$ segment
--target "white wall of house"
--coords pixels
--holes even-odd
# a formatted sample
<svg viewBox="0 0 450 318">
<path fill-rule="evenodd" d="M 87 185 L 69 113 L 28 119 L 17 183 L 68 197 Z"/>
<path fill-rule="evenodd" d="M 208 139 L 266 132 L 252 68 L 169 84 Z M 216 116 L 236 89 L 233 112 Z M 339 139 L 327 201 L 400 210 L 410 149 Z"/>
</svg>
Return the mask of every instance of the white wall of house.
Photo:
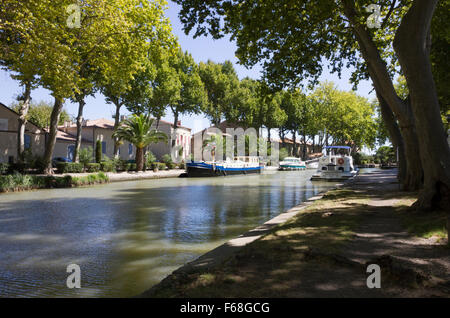
<svg viewBox="0 0 450 318">
<path fill-rule="evenodd" d="M 18 127 L 18 115 L 4 106 L 0 105 L 0 162 L 8 162 L 12 160 L 17 161 Z M 27 123 L 25 129 L 25 149 L 31 149 L 32 154 L 38 156 L 43 156 L 45 151 L 45 132 L 38 127 L 30 123 Z"/>
</svg>

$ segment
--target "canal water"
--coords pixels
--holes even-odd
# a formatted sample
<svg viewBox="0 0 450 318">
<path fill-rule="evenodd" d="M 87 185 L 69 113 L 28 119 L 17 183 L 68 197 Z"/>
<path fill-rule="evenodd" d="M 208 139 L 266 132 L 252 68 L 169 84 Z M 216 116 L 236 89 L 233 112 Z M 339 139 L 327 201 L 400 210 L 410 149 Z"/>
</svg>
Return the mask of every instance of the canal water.
<svg viewBox="0 0 450 318">
<path fill-rule="evenodd" d="M 279 172 L 257 175 L 210 178 L 181 178 L 122 182 L 83 188 L 43 190 L 31 192 L 0 194 L 0 297 L 127 297 L 139 294 L 158 282 L 177 268 L 225 242 L 255 227 L 324 190 L 334 187 L 333 183 L 309 182 L 313 170 L 305 171 Z M 81 289 L 70 289 L 66 287 L 66 280 L 69 275 L 66 271 L 68 264 L 78 264 L 81 270 Z"/>
</svg>

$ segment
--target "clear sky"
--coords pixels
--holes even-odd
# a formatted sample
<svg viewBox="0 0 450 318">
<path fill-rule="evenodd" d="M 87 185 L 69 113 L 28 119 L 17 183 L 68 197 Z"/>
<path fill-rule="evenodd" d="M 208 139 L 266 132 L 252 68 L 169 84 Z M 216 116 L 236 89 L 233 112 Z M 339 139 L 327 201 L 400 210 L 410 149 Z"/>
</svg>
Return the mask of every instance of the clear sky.
<svg viewBox="0 0 450 318">
<path fill-rule="evenodd" d="M 204 37 L 193 39 L 192 35 L 185 35 L 182 29 L 182 25 L 178 18 L 179 6 L 169 0 L 169 8 L 166 13 L 172 23 L 173 29 L 173 33 L 178 37 L 181 48 L 191 53 L 196 62 L 211 60 L 218 62 L 229 60 L 234 63 L 239 78 L 250 77 L 256 79 L 260 77 L 261 68 L 257 66 L 251 69 L 247 69 L 239 64 L 237 58 L 235 57 L 236 45 L 227 38 L 218 40 L 214 40 L 210 37 Z M 104 98 L 100 93 L 93 97 L 86 98 L 87 103 L 84 112 L 84 118 L 89 119 L 106 118 L 111 119 L 114 113 L 114 106 L 106 104 Z M 0 70 L 0 100 L 3 104 L 8 105 L 15 101 L 15 97 L 22 91 L 17 82 L 11 78 L 8 72 Z M 344 70 L 340 79 L 334 74 L 330 74 L 326 69 L 320 80 L 327 80 L 335 82 L 340 90 L 351 90 L 352 86 L 349 82 L 350 74 L 350 70 Z M 194 133 L 210 126 L 209 121 L 202 116 L 181 116 L 182 125 L 192 128 Z M 42 100 L 52 103 L 53 101 L 49 91 L 42 88 L 38 88 L 32 92 L 32 97 L 35 102 Z M 357 92 L 359 95 L 370 98 L 375 98 L 370 81 L 360 82 Z M 66 101 L 65 108 L 69 114 L 75 117 L 77 113 L 77 105 Z M 173 121 L 173 115 L 168 111 L 164 119 L 169 121 Z M 122 113 L 127 115 L 127 111 L 123 108 Z"/>
</svg>

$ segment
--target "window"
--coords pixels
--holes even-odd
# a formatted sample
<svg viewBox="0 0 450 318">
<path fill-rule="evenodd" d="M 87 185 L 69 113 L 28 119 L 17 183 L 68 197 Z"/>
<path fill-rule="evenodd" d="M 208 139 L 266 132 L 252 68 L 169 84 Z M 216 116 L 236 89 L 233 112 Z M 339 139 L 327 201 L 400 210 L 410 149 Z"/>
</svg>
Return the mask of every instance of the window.
<svg viewBox="0 0 450 318">
<path fill-rule="evenodd" d="M 24 136 L 24 148 L 26 149 L 30 149 L 31 147 L 31 136 L 26 134 Z"/>
<path fill-rule="evenodd" d="M 105 154 L 106 154 L 106 149 L 107 151 L 106 147 L 107 145 L 105 141 L 102 141 L 102 153 Z"/>
<path fill-rule="evenodd" d="M 0 130 L 4 130 L 4 131 L 8 130 L 8 119 L 4 118 L 0 118 Z"/>
<path fill-rule="evenodd" d="M 67 158 L 71 161 L 73 162 L 74 157 L 75 145 L 69 145 L 67 148 Z"/>
<path fill-rule="evenodd" d="M 133 148 L 132 144 L 129 144 L 128 150 L 128 154 L 131 155 L 133 154 Z"/>
</svg>

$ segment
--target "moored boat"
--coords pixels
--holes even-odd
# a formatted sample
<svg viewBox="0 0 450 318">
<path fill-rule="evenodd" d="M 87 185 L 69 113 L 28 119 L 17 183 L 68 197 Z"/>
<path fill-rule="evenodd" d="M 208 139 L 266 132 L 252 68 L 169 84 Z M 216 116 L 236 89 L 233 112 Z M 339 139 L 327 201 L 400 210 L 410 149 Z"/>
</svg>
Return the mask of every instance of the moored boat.
<svg viewBox="0 0 450 318">
<path fill-rule="evenodd" d="M 351 148 L 347 146 L 329 146 L 325 148 L 328 154 L 320 158 L 317 170 L 315 174 L 311 178 L 312 181 L 318 180 L 325 181 L 336 181 L 347 180 L 352 178 L 356 176 L 358 172 L 354 167 L 353 163 L 353 159 L 350 154 L 351 154 Z M 345 152 L 342 154 L 338 152 Z"/>
<path fill-rule="evenodd" d="M 287 157 L 282 161 L 280 162 L 279 166 L 279 170 L 304 170 L 306 169 L 306 165 L 304 161 L 303 162 L 300 158 L 292 157 Z"/>
<path fill-rule="evenodd" d="M 188 177 L 207 177 L 222 176 L 246 174 L 254 174 L 259 173 L 263 170 L 263 166 L 259 162 L 259 158 L 251 156 L 247 156 L 243 157 L 236 157 L 232 160 L 228 158 L 226 161 L 217 161 L 207 162 L 203 161 L 191 162 L 186 164 L 186 171 Z"/>
</svg>

